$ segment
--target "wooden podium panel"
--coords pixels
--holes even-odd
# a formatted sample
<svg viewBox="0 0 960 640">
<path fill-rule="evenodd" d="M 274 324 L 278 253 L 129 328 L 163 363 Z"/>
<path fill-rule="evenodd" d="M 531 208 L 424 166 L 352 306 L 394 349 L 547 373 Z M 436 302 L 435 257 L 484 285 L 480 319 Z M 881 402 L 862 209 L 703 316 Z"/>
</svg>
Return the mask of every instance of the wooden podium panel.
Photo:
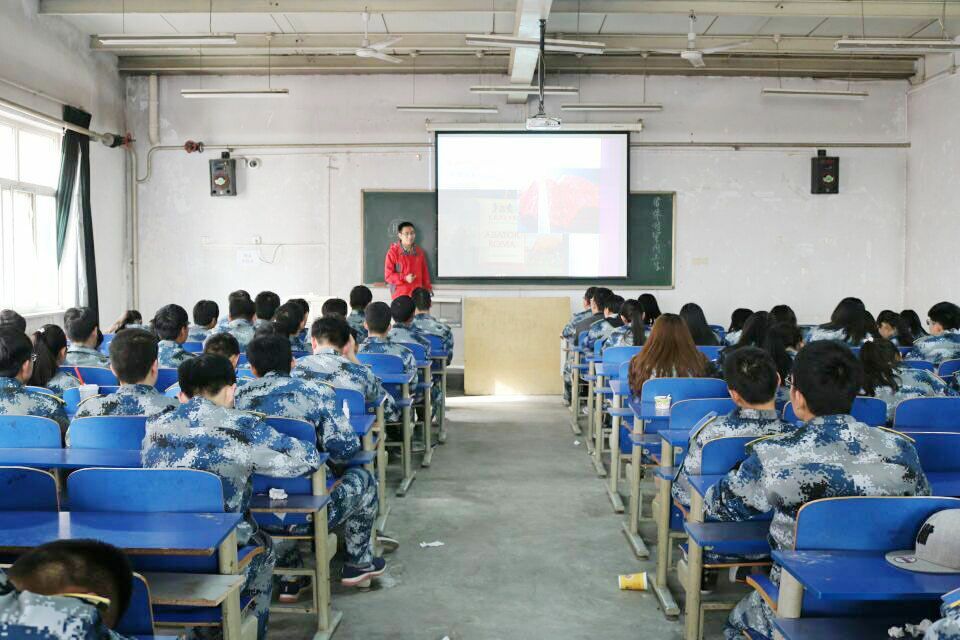
<svg viewBox="0 0 960 640">
<path fill-rule="evenodd" d="M 570 299 L 566 297 L 470 297 L 464 299 L 464 389 L 466 395 L 558 395 L 562 393 L 562 383 L 557 364 L 558 337 L 571 315 Z"/>
</svg>

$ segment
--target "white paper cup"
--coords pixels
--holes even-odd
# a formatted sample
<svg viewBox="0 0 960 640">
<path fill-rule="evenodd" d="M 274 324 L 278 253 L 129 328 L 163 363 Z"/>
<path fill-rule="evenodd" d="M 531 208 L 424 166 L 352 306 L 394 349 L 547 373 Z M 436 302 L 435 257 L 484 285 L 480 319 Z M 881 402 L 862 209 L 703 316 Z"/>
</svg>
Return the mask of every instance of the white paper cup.
<svg viewBox="0 0 960 640">
<path fill-rule="evenodd" d="M 96 384 L 84 384 L 79 386 L 80 401 L 86 400 L 86 399 L 97 395 L 99 391 L 99 386 Z"/>
<path fill-rule="evenodd" d="M 668 413 L 671 405 L 671 396 L 669 395 L 654 396 L 655 411 L 658 413 Z"/>
</svg>

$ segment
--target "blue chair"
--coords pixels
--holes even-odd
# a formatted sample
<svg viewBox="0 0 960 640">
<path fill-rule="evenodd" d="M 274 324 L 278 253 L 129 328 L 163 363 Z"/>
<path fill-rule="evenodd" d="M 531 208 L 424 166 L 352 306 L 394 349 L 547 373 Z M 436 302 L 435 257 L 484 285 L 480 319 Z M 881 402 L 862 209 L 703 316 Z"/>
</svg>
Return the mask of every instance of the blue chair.
<svg viewBox="0 0 960 640">
<path fill-rule="evenodd" d="M 921 370 L 925 370 L 930 372 L 934 372 L 936 368 L 932 363 L 922 360 L 902 360 L 900 363 L 901 366 L 907 368 Z"/>
<path fill-rule="evenodd" d="M 236 371 L 236 377 L 238 378 L 254 379 L 255 377 L 251 369 L 247 368 L 238 368 Z"/>
<path fill-rule="evenodd" d="M 246 365 L 249 364 L 247 356 L 245 352 L 239 353 L 238 366 L 242 365 Z"/>
<path fill-rule="evenodd" d="M 201 353 L 203 350 L 203 342 L 193 341 L 187 341 L 181 344 L 181 346 L 184 350 L 190 353 Z"/>
<path fill-rule="evenodd" d="M 726 336 L 726 329 L 720 325 L 711 324 L 707 326 L 717 335 L 721 342 L 723 342 Z"/>
<path fill-rule="evenodd" d="M 895 408 L 893 428 L 902 431 L 941 431 L 956 432 L 960 431 L 960 397 L 923 397 L 908 399 L 900 402 Z"/>
<path fill-rule="evenodd" d="M 412 351 L 414 356 L 418 363 L 421 363 L 428 360 L 430 354 L 427 351 L 421 344 L 408 342 L 399 342 L 402 346 L 406 347 Z"/>
<path fill-rule="evenodd" d="M 917 452 L 922 467 L 925 473 L 950 472 L 960 471 L 960 432 L 910 432 L 909 437 L 914 440 L 914 446 Z"/>
<path fill-rule="evenodd" d="M 615 373 L 608 375 L 608 379 L 625 379 L 620 375 L 624 371 L 623 364 L 629 365 L 630 360 L 637 354 L 642 351 L 642 347 L 632 346 L 617 346 L 608 348 L 603 351 L 602 359 L 606 369 L 615 369 Z"/>
<path fill-rule="evenodd" d="M 270 488 L 282 488 L 289 494 L 304 494 L 308 495 L 312 492 L 311 477 L 283 478 L 270 477 L 254 474 L 252 478 L 253 493 L 268 493 Z M 311 424 L 303 420 L 276 416 L 268 416 L 266 420 L 268 424 L 280 433 L 308 443 L 316 445 L 317 441 L 316 428 Z M 287 522 L 289 523 L 291 517 L 296 514 L 287 514 Z M 261 514 L 256 515 L 258 521 L 263 519 Z M 274 517 L 270 515 L 267 519 Z"/>
<path fill-rule="evenodd" d="M 855 398 L 851 411 L 851 415 L 859 421 L 870 426 L 886 426 L 887 422 L 886 417 L 886 404 L 881 400 L 877 398 L 863 396 L 859 396 Z M 797 418 L 790 401 L 784 406 L 783 415 L 783 419 L 788 422 L 799 425 L 802 421 Z"/>
<path fill-rule="evenodd" d="M 62 448 L 62 437 L 59 424 L 55 421 L 46 417 L 32 416 L 1 415 L 0 420 L 0 448 Z"/>
<path fill-rule="evenodd" d="M 178 398 L 180 391 L 180 387 L 179 383 L 174 383 L 176 384 L 171 385 L 164 390 L 165 397 Z"/>
<path fill-rule="evenodd" d="M 57 482 L 53 474 L 42 470 L 16 466 L 5 466 L 0 468 L 0 511 L 59 511 L 59 504 Z"/>
<path fill-rule="evenodd" d="M 339 406 L 347 405 L 351 416 L 366 415 L 367 409 L 364 396 L 361 392 L 354 389 L 349 389 L 333 387 L 338 405 Z"/>
<path fill-rule="evenodd" d="M 710 360 L 714 362 L 718 360 L 720 352 L 726 347 L 722 346 L 705 346 L 697 346 L 697 349 L 702 353 Z"/>
<path fill-rule="evenodd" d="M 701 452 L 701 475 L 709 475 L 726 474 L 746 458 L 745 446 L 757 439 L 757 436 L 727 436 L 708 440 L 704 445 Z"/>
<path fill-rule="evenodd" d="M 703 398 L 682 400 L 674 403 L 671 409 L 669 420 L 669 429 L 674 430 L 690 430 L 702 418 L 710 412 L 715 412 L 719 416 L 727 415 L 737 407 L 730 397 L 725 398 Z"/>
<path fill-rule="evenodd" d="M 431 348 L 431 355 L 436 356 L 445 356 L 449 355 L 444 349 L 443 341 L 440 335 L 429 334 L 423 334 L 429 341 Z"/>
<path fill-rule="evenodd" d="M 158 378 L 154 386 L 159 390 L 165 390 L 173 384 L 178 382 L 177 368 L 160 368 L 158 371 Z"/>
<path fill-rule="evenodd" d="M 63 398 L 65 405 L 65 411 L 68 417 L 73 417 L 76 413 L 81 402 L 79 388 L 64 389 Z M 98 395 L 106 395 L 114 393 L 119 389 L 119 386 L 111 385 L 98 385 Z"/>
<path fill-rule="evenodd" d="M 111 343 L 115 336 L 115 334 L 104 333 L 106 334 L 102 334 L 103 340 L 97 350 L 105 355 L 109 355 L 109 347 Z"/>
<path fill-rule="evenodd" d="M 149 587 L 144 577 L 137 573 L 133 573 L 133 588 L 130 601 L 127 609 L 115 626 L 115 631 L 126 637 L 155 636 L 153 613 L 151 603 Z"/>
<path fill-rule="evenodd" d="M 313 354 L 309 351 L 303 350 L 291 350 L 291 354 L 294 359 L 299 359 Z"/>
<path fill-rule="evenodd" d="M 937 370 L 937 373 L 941 378 L 946 379 L 958 371 L 960 371 L 960 359 L 942 361 Z"/>
<path fill-rule="evenodd" d="M 109 368 L 101 367 L 83 367 L 61 366 L 58 369 L 74 376 L 84 384 L 94 384 L 108 386 L 118 386 L 119 382 L 114 374 Z"/>
<path fill-rule="evenodd" d="M 74 419 L 69 428 L 67 438 L 69 448 L 102 449 L 117 449 L 140 450 L 145 436 L 146 416 L 97 416 Z"/>
</svg>

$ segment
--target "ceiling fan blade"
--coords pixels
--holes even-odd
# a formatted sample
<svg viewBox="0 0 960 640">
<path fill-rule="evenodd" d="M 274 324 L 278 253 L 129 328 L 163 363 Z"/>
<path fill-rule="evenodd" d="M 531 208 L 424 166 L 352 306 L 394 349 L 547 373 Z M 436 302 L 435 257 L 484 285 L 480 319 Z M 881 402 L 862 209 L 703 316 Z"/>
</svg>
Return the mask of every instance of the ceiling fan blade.
<svg viewBox="0 0 960 640">
<path fill-rule="evenodd" d="M 716 53 L 749 45 L 752 44 L 752 41 L 743 41 L 739 42 L 701 49 L 701 53 L 708 54 Z"/>
<path fill-rule="evenodd" d="M 650 49 L 649 52 L 654 53 L 672 55 L 679 55 L 685 50 L 673 49 Z"/>
<path fill-rule="evenodd" d="M 382 50 L 390 47 L 398 42 L 402 39 L 402 36 L 397 36 L 383 41 L 374 43 L 369 45 L 369 48 L 376 50 Z"/>
<path fill-rule="evenodd" d="M 373 58 L 384 61 L 394 63 L 402 63 L 404 59 L 397 57 L 391 56 L 387 54 L 382 53 L 378 51 L 373 51 L 368 57 Z"/>
<path fill-rule="evenodd" d="M 704 68 L 706 65 L 702 57 L 695 57 L 691 58 L 685 58 L 691 65 L 692 67 L 697 68 Z"/>
</svg>

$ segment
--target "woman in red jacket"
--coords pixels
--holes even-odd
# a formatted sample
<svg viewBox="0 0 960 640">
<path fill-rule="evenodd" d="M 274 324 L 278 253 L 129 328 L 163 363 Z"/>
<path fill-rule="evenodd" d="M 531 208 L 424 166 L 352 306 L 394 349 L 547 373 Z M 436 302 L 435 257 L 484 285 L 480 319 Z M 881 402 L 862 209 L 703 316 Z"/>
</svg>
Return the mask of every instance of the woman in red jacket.
<svg viewBox="0 0 960 640">
<path fill-rule="evenodd" d="M 432 292 L 432 287 L 425 252 L 414 244 L 416 237 L 414 226 L 411 222 L 401 222 L 398 226 L 398 234 L 399 242 L 392 244 L 386 256 L 384 268 L 384 277 L 390 288 L 392 298 L 404 295 L 410 295 L 416 288 L 422 287 Z"/>
</svg>

